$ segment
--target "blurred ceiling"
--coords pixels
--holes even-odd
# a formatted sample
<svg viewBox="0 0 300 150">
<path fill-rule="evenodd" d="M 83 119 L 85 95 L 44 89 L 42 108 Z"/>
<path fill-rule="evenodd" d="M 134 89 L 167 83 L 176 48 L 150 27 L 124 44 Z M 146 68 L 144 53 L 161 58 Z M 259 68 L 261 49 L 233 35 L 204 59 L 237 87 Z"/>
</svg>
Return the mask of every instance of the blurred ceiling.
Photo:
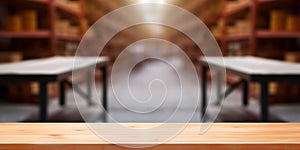
<svg viewBox="0 0 300 150">
<path fill-rule="evenodd" d="M 221 7 L 220 0 L 86 0 L 85 3 L 85 8 L 86 16 L 90 25 L 106 14 L 121 7 L 129 5 L 134 4 L 149 2 L 153 2 L 171 4 L 175 5 L 188 11 L 192 13 L 199 18 L 208 25 L 215 22 L 219 16 Z M 117 34 L 109 43 L 112 46 L 128 46 L 129 44 L 142 39 L 149 38 L 159 38 L 167 40 L 177 44 L 186 45 L 190 45 L 194 43 L 191 40 L 183 34 L 176 30 L 165 26 L 152 24 L 146 24 L 144 25 L 139 25 L 131 27 Z M 130 19 L 130 16 L 125 16 L 124 14 L 123 18 Z M 176 14 L 172 17 L 178 17 L 177 20 L 180 20 L 180 16 L 176 16 Z M 140 12 L 146 17 L 147 14 Z M 193 30 L 192 27 L 191 25 L 191 30 Z"/>
</svg>

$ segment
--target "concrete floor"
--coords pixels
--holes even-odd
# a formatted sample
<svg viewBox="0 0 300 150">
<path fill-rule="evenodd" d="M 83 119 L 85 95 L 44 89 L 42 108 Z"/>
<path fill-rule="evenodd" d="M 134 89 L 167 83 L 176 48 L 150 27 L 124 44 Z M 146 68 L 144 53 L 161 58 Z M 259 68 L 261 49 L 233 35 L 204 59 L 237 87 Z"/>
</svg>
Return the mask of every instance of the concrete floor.
<svg viewBox="0 0 300 150">
<path fill-rule="evenodd" d="M 148 100 L 150 103 L 136 103 L 132 97 L 128 97 L 126 93 L 118 93 L 125 96 L 119 99 L 115 96 L 110 85 L 109 92 L 109 122 L 196 122 L 200 122 L 200 112 L 199 105 L 195 105 L 195 100 L 192 96 L 187 94 L 182 97 L 181 102 L 178 96 L 178 89 L 180 92 L 180 86 L 178 82 L 176 82 L 178 79 L 173 70 L 165 64 L 160 62 L 150 62 L 152 63 L 147 63 L 140 67 L 135 69 L 130 78 L 130 86 L 133 96 L 142 101 Z M 93 97 L 96 104 L 93 106 L 88 106 L 85 100 L 73 94 L 72 90 L 67 92 L 67 105 L 63 107 L 59 106 L 57 100 L 51 100 L 49 103 L 49 112 L 50 116 L 49 121 L 54 122 L 83 122 L 81 115 L 85 116 L 85 121 L 94 122 L 103 122 L 102 107 L 94 91 Z M 240 99 L 242 94 L 238 91 L 234 91 L 224 102 L 221 108 L 222 108 L 216 119 L 219 122 L 254 122 L 259 121 L 259 107 L 257 100 L 251 99 L 249 106 L 247 107 L 242 106 Z M 0 106 L 0 122 L 18 122 L 37 121 L 38 106 L 30 105 L 3 103 Z M 274 105 L 270 107 L 271 121 L 300 122 L 300 105 L 294 104 L 289 105 Z M 153 82 L 153 83 L 148 89 L 149 81 L 158 78 L 164 81 L 168 93 L 165 99 L 160 98 L 165 92 L 160 83 Z M 218 112 L 218 107 L 212 104 L 210 104 L 208 112 L 208 116 L 211 117 Z M 197 87 L 197 83 L 190 82 L 187 91 Z M 123 85 L 116 84 L 113 88 L 122 88 Z M 97 85 L 97 91 L 101 91 L 99 85 Z M 98 97 L 101 97 L 101 93 L 98 93 Z M 78 98 L 74 101 L 74 96 Z M 123 74 L 119 74 L 121 79 L 122 75 Z M 80 111 L 79 114 L 78 107 Z"/>
</svg>

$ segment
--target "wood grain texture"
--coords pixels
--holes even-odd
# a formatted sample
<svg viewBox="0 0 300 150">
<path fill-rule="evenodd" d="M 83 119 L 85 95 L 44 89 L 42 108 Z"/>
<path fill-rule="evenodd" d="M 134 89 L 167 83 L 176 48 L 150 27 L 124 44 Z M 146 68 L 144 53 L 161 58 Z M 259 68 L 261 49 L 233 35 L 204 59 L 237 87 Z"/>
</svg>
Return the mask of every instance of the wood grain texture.
<svg viewBox="0 0 300 150">
<path fill-rule="evenodd" d="M 174 138 L 167 142 L 167 143 L 148 148 L 149 149 L 226 149 L 241 149 L 245 150 L 250 149 L 300 149 L 300 124 L 294 123 L 278 123 L 274 124 L 270 123 L 258 124 L 242 124 L 240 123 L 236 124 L 217 123 L 212 125 L 210 129 L 205 134 L 200 134 L 200 126 L 203 124 L 192 123 L 194 124 L 188 124 L 186 128 Z M 80 123 L 70 124 L 57 123 L 51 124 L 28 123 L 24 124 L 4 123 L 6 124 L 0 124 L 0 150 L 25 149 L 41 149 L 45 150 L 49 149 L 71 149 L 75 150 L 80 149 L 127 149 L 107 142 L 106 141 L 98 137 L 84 124 Z M 129 123 L 120 125 L 136 129 L 153 127 L 159 124 L 140 123 Z M 183 124 L 168 124 L 165 128 L 161 130 L 161 134 L 167 133 L 165 131 Z M 112 130 L 107 132 L 117 136 L 127 134 L 119 130 Z M 114 124 L 105 123 L 107 124 L 99 124 L 98 126 L 109 130 L 109 127 Z M 153 135 L 153 141 L 155 141 L 155 135 Z"/>
</svg>

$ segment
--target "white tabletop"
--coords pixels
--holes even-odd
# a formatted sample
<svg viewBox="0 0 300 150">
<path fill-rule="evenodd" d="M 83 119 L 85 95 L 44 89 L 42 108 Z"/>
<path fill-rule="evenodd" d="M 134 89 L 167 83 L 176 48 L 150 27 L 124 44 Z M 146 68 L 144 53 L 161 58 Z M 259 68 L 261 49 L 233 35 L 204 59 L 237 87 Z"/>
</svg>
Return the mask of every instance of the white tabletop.
<svg viewBox="0 0 300 150">
<path fill-rule="evenodd" d="M 9 63 L 4 63 L 0 64 L 0 75 L 10 74 L 21 75 L 54 75 L 72 71 L 72 70 L 77 69 L 88 67 L 99 63 L 108 61 L 108 57 L 66 57 L 56 56 L 54 57 L 47 58 L 28 60 L 19 62 Z"/>
<path fill-rule="evenodd" d="M 252 74 L 259 75 L 289 75 L 300 75 L 300 63 L 294 63 L 269 59 L 262 58 L 249 56 L 246 56 L 242 57 L 201 57 L 201 59 L 200 60 L 216 66 L 222 67 L 223 65 L 226 69 L 230 69 L 244 73 L 252 75 Z"/>
</svg>

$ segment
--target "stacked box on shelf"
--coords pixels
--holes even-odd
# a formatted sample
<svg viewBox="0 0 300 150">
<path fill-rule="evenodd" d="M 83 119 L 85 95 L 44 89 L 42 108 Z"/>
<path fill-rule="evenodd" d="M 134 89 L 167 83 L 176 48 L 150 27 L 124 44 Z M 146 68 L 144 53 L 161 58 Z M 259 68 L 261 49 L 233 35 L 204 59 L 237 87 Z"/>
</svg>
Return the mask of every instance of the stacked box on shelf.
<svg viewBox="0 0 300 150">
<path fill-rule="evenodd" d="M 216 26 L 212 28 L 212 33 L 216 39 L 220 39 L 222 36 L 222 27 L 224 24 L 222 20 L 221 20 L 219 21 L 218 21 Z"/>
<path fill-rule="evenodd" d="M 300 29 L 300 17 L 295 14 L 291 13 L 287 11 L 281 10 L 272 10 L 270 13 L 270 18 L 269 29 L 272 31 L 289 31 L 287 32 L 299 31 Z"/>
<path fill-rule="evenodd" d="M 286 26 L 286 30 L 290 32 L 296 31 L 300 31 L 300 16 L 296 16 L 296 15 L 291 14 L 287 16 Z"/>
<path fill-rule="evenodd" d="M 16 52 L 6 51 L 0 51 L 0 63 L 13 62 L 21 61 L 23 59 L 23 55 L 22 52 L 14 51 Z"/>
<path fill-rule="evenodd" d="M 38 21 L 37 12 L 34 10 L 20 10 L 20 11 L 14 14 L 7 16 L 6 15 L 5 24 L 5 29 L 8 31 L 36 31 L 38 28 Z"/>
<path fill-rule="evenodd" d="M 289 62 L 299 63 L 300 61 L 300 52 L 295 52 L 289 51 L 291 52 L 286 52 L 285 55 L 285 60 Z"/>
<path fill-rule="evenodd" d="M 204 20 L 214 19 L 215 18 L 219 18 L 219 17 L 221 13 L 222 4 L 221 6 L 221 0 L 211 0 L 208 2 L 207 0 L 206 4 L 204 4 L 203 10 L 201 10 L 200 14 L 200 18 Z"/>
<path fill-rule="evenodd" d="M 79 25 L 73 25 L 73 21 L 68 18 L 62 17 L 60 13 L 57 13 L 56 16 L 56 23 L 55 30 L 57 34 L 64 35 L 78 35 L 80 34 L 80 30 Z M 66 0 L 56 0 L 56 4 L 57 3 L 71 9 L 72 10 L 78 11 L 80 10 L 79 3 L 78 1 Z"/>
<path fill-rule="evenodd" d="M 248 34 L 250 33 L 250 28 L 251 30 L 250 25 L 251 25 L 250 20 L 248 17 L 247 19 L 243 19 L 237 20 L 234 24 L 234 25 L 227 27 L 227 34 L 230 35 Z"/>
<path fill-rule="evenodd" d="M 63 35 L 78 35 L 80 34 L 80 30 L 78 26 L 76 26 L 72 25 L 72 24 L 69 20 L 65 19 L 60 19 L 56 21 L 56 26 L 55 28 L 56 34 Z"/>
<path fill-rule="evenodd" d="M 18 15 L 9 15 L 11 16 L 7 16 L 5 22 L 5 29 L 8 31 L 21 31 L 22 29 L 21 17 Z"/>
<path fill-rule="evenodd" d="M 22 17 L 22 26 L 25 31 L 36 31 L 38 28 L 38 18 L 37 14 L 39 14 L 34 10 L 22 10 L 24 11 L 20 11 L 20 13 Z"/>
</svg>

